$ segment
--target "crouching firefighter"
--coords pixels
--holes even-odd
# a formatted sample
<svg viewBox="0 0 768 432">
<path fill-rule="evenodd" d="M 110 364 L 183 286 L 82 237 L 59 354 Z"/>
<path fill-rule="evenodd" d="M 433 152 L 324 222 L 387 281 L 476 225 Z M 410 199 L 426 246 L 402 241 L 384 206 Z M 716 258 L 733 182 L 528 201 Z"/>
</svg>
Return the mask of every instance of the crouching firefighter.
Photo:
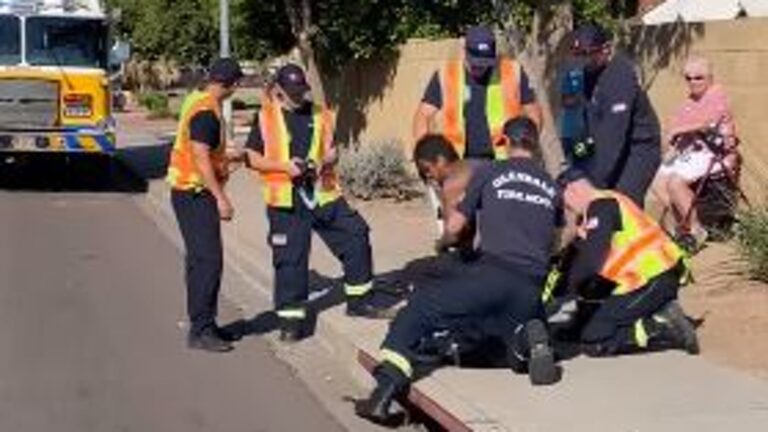
<svg viewBox="0 0 768 432">
<path fill-rule="evenodd" d="M 379 424 L 390 425 L 395 417 L 389 410 L 393 398 L 404 395 L 411 381 L 419 376 L 423 369 L 418 351 L 422 340 L 442 330 L 460 335 L 467 326 L 475 332 L 478 324 L 487 337 L 506 344 L 509 364 L 517 373 L 526 369 L 533 385 L 552 384 L 559 378 L 543 319 L 541 296 L 557 225 L 560 220 L 557 189 L 554 181 L 532 157 L 538 150 L 537 130 L 535 124 L 527 118 L 515 118 L 506 123 L 504 130 L 511 158 L 483 165 L 474 169 L 463 199 L 456 207 L 447 206 L 443 241 L 448 244 L 454 243 L 470 221 L 478 219 L 481 255 L 475 260 L 462 265 L 461 271 L 448 273 L 417 288 L 391 324 L 382 346 L 381 362 L 373 372 L 377 385 L 369 397 L 356 403 L 356 414 Z M 421 169 L 451 153 L 422 148 L 440 143 L 448 148 L 448 141 L 420 140 L 415 149 L 415 159 Z"/>
<path fill-rule="evenodd" d="M 645 213 L 630 199 L 620 193 L 595 188 L 580 171 L 572 169 L 562 173 L 557 182 L 563 187 L 566 207 L 580 217 L 574 257 L 568 272 L 567 292 L 575 293 L 583 306 L 592 306 L 595 310 L 579 333 L 585 354 L 596 356 L 608 356 L 648 349 L 679 348 L 696 355 L 699 350 L 695 329 L 684 314 L 677 300 L 681 280 L 689 276 L 682 250 L 671 240 L 651 217 Z"/>
<path fill-rule="evenodd" d="M 343 266 L 347 314 L 353 316 L 375 316 L 377 311 L 371 304 L 373 282 L 371 249 L 367 222 L 343 199 L 335 167 L 337 157 L 334 141 L 333 115 L 329 110 L 309 99 L 310 88 L 302 69 L 294 64 L 287 64 L 278 70 L 275 81 L 267 92 L 246 144 L 249 165 L 261 174 L 263 193 L 270 227 L 268 241 L 272 249 L 275 287 L 274 304 L 279 321 L 281 341 L 294 341 L 302 338 L 307 315 L 306 304 L 308 297 L 309 260 L 312 230 L 316 231 Z"/>
</svg>

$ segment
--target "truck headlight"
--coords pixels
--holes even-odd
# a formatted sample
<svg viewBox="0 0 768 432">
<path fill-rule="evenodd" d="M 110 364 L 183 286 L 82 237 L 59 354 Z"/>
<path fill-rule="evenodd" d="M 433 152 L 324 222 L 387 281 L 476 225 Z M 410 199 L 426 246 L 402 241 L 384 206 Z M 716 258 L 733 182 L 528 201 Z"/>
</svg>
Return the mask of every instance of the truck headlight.
<svg viewBox="0 0 768 432">
<path fill-rule="evenodd" d="M 63 96 L 64 115 L 67 117 L 89 117 L 93 114 L 92 101 L 92 96 L 87 94 L 68 94 Z"/>
</svg>

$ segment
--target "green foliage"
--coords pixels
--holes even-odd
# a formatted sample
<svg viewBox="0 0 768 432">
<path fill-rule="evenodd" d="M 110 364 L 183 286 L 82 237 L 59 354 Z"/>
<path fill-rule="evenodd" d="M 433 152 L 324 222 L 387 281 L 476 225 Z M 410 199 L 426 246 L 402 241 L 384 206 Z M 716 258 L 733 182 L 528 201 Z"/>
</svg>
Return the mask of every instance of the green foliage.
<svg viewBox="0 0 768 432">
<path fill-rule="evenodd" d="M 554 1 L 520 0 L 333 0 L 318 1 L 309 1 L 312 13 L 310 37 L 318 57 L 326 66 L 339 67 L 351 60 L 373 58 L 390 52 L 407 39 L 412 37 L 431 38 L 460 36 L 468 26 L 480 23 L 496 24 L 509 18 L 520 29 L 529 29 L 534 12 L 560 2 Z M 152 60 L 162 57 L 177 60 L 184 64 L 206 64 L 218 53 L 218 0 L 107 0 L 108 7 L 122 9 L 122 20 L 116 26 L 117 33 L 129 39 L 139 57 Z M 300 10 L 286 10 L 286 1 L 231 0 L 232 43 L 235 54 L 241 59 L 262 59 L 286 52 L 296 45 L 296 36 L 291 28 L 289 13 L 300 16 Z M 611 24 L 612 17 L 629 15 L 636 7 L 637 0 L 571 0 L 576 21 L 588 20 Z M 300 1 L 294 1 L 295 8 L 300 9 Z"/>
<path fill-rule="evenodd" d="M 765 207 L 757 209 L 749 210 L 741 214 L 736 230 L 739 254 L 747 261 L 750 274 L 752 278 L 766 282 L 768 282 L 768 208 Z"/>
<path fill-rule="evenodd" d="M 339 171 L 345 191 L 358 198 L 366 200 L 383 198 L 408 199 L 416 197 L 415 179 L 408 170 L 408 162 L 404 155 L 402 147 L 398 142 L 388 142 L 372 143 L 342 152 L 339 164 Z"/>
<path fill-rule="evenodd" d="M 172 116 L 170 109 L 169 99 L 168 96 L 162 93 L 154 92 L 148 92 L 150 93 L 141 94 L 138 99 L 140 105 L 144 106 L 149 112 L 148 118 L 157 119 L 164 118 L 168 118 Z"/>
<path fill-rule="evenodd" d="M 163 57 L 174 59 L 186 64 L 208 64 L 218 51 L 218 0 L 106 0 L 109 8 L 121 8 L 122 18 L 116 29 L 118 33 L 130 40 L 136 53 L 142 58 L 154 60 Z"/>
</svg>

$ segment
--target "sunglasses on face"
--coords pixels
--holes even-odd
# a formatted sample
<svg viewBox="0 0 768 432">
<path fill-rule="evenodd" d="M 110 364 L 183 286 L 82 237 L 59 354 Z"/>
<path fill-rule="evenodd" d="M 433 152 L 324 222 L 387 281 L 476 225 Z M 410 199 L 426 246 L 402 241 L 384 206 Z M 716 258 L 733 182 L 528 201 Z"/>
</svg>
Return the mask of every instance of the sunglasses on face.
<svg viewBox="0 0 768 432">
<path fill-rule="evenodd" d="M 690 82 L 699 81 L 703 81 L 706 77 L 702 75 L 685 75 L 684 77 L 686 81 Z"/>
</svg>

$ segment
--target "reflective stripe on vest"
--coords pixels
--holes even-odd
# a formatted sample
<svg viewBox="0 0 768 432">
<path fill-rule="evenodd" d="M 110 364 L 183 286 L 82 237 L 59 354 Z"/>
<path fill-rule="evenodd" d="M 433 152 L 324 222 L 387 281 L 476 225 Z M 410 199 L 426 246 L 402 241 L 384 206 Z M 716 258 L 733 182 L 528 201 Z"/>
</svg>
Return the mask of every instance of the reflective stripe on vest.
<svg viewBox="0 0 768 432">
<path fill-rule="evenodd" d="M 495 159 L 508 159 L 506 145 L 496 145 L 500 140 L 504 123 L 509 119 L 519 116 L 522 111 L 519 90 L 520 67 L 516 61 L 502 57 L 498 64 L 487 88 L 485 113 L 488 122 Z M 460 157 L 464 157 L 466 149 L 466 142 L 464 108 L 466 99 L 465 68 L 463 59 L 449 61 L 444 68 L 441 76 L 443 128 L 443 133 L 453 145 Z"/>
<path fill-rule="evenodd" d="M 218 147 L 211 152 L 211 162 L 217 170 L 223 168 L 225 149 L 225 140 L 224 135 L 225 127 L 219 106 L 215 99 L 208 93 L 200 91 L 194 91 L 186 97 L 181 107 L 180 120 L 173 148 L 171 154 L 166 180 L 176 190 L 200 191 L 204 189 L 205 185 L 196 162 L 190 138 L 190 121 L 198 113 L 204 111 L 212 111 L 219 121 L 220 127 L 220 139 Z"/>
<path fill-rule="evenodd" d="M 291 157 L 290 150 L 291 137 L 286 124 L 282 110 L 279 104 L 266 100 L 263 104 L 259 117 L 261 130 L 265 145 L 265 157 L 273 161 L 284 163 L 289 161 Z M 262 174 L 264 201 L 269 207 L 288 208 L 293 207 L 293 184 L 289 174 L 281 172 L 268 172 Z M 332 127 L 332 116 L 330 111 L 319 106 L 314 106 L 313 111 L 312 135 L 308 157 L 319 167 L 324 157 L 325 146 L 324 138 L 330 131 Z M 331 202 L 340 197 L 341 192 L 337 175 L 333 169 L 326 169 L 319 176 L 316 193 L 318 205 L 322 206 Z"/>
<path fill-rule="evenodd" d="M 622 230 L 613 234 L 610 251 L 600 273 L 605 278 L 617 284 L 613 295 L 626 294 L 644 286 L 653 278 L 674 267 L 683 257 L 683 252 L 663 231 L 655 221 L 638 207 L 633 201 L 619 193 L 611 191 L 601 191 L 600 196 L 614 199 L 618 202 L 621 218 Z"/>
</svg>

